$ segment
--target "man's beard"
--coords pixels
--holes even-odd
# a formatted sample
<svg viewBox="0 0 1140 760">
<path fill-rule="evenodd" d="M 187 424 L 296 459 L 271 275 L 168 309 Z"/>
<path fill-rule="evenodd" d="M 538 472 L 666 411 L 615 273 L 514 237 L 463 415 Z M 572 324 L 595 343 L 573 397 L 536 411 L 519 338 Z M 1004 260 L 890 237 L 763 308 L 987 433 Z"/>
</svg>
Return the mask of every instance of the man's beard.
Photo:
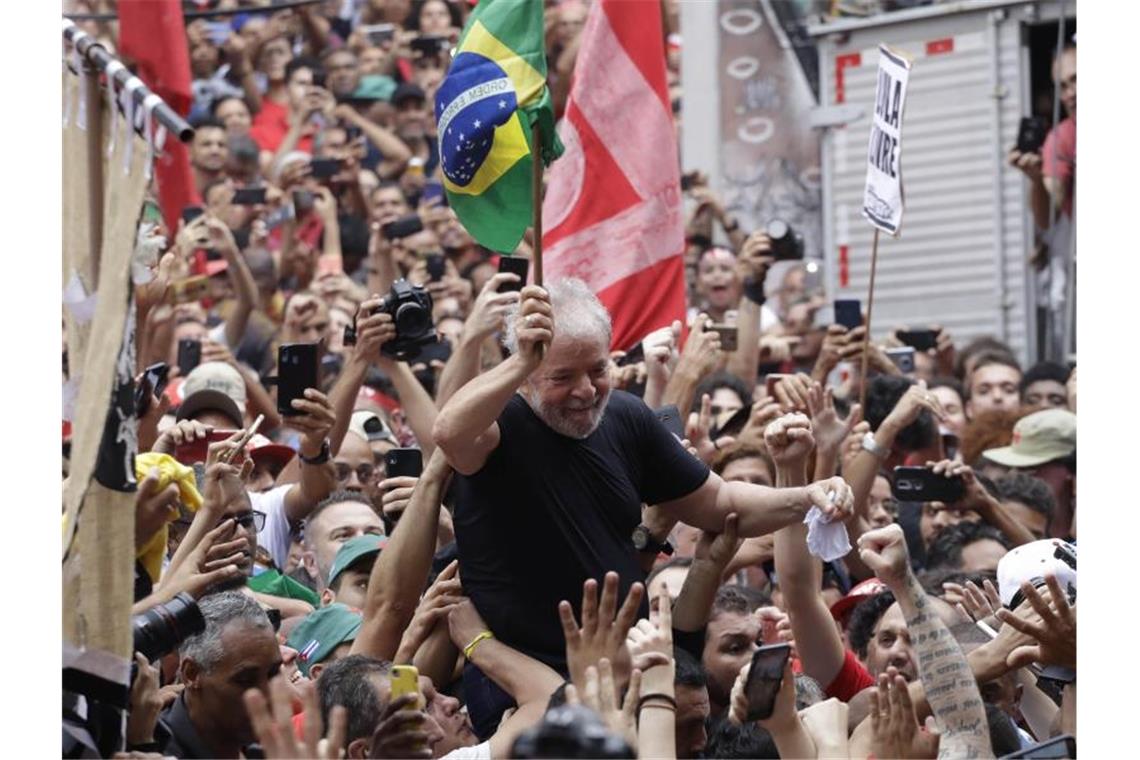
<svg viewBox="0 0 1140 760">
<path fill-rule="evenodd" d="M 528 389 L 522 394 L 538 417 L 549 427 L 559 434 L 576 439 L 585 439 L 597 429 L 603 418 L 612 390 L 607 390 L 605 395 L 595 401 L 588 414 L 568 414 L 561 408 L 543 401 L 537 390 Z"/>
</svg>

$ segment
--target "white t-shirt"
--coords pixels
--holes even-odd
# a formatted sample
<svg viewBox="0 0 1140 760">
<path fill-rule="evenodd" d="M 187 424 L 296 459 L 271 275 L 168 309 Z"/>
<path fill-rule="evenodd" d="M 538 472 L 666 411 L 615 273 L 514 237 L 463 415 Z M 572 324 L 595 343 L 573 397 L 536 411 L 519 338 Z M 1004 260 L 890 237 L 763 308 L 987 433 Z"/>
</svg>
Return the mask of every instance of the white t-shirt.
<svg viewBox="0 0 1140 760">
<path fill-rule="evenodd" d="M 489 740 L 479 744 L 467 747 L 460 747 L 450 752 L 443 756 L 442 760 L 492 760 Z"/>
<path fill-rule="evenodd" d="M 262 493 L 254 492 L 249 493 L 252 509 L 267 514 L 264 526 L 257 536 L 259 544 L 267 549 L 278 568 L 285 568 L 288 559 L 292 538 L 289 521 L 285 511 L 284 499 L 287 492 L 294 484 L 285 484 Z"/>
</svg>

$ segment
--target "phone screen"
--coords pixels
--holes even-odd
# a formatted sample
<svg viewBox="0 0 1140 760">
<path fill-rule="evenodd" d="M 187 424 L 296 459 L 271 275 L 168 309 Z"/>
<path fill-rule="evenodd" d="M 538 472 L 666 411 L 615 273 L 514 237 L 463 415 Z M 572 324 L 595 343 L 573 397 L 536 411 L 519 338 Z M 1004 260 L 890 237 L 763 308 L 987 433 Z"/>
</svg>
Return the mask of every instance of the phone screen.
<svg viewBox="0 0 1140 760">
<path fill-rule="evenodd" d="M 304 413 L 292 407 L 292 400 L 303 399 L 305 389 L 318 387 L 318 347 L 316 343 L 295 343 L 279 346 L 278 358 L 277 411 L 286 416 L 297 416 Z"/>
<path fill-rule="evenodd" d="M 177 357 L 177 362 L 181 376 L 184 377 L 200 364 L 201 358 L 201 344 L 198 340 L 189 338 L 179 339 Z"/>
<path fill-rule="evenodd" d="M 312 159 L 310 162 L 311 176 L 316 179 L 326 179 L 332 177 L 341 171 L 342 161 L 339 159 Z"/>
<path fill-rule="evenodd" d="M 781 687 L 784 671 L 790 652 L 790 645 L 786 643 L 762 646 L 754 653 L 748 678 L 745 687 L 745 694 L 748 700 L 748 711 L 747 718 L 750 722 L 771 717 L 775 707 L 776 699 Z"/>
<path fill-rule="evenodd" d="M 257 205 L 266 203 L 266 188 L 262 187 L 243 187 L 235 190 L 232 203 L 236 205 Z"/>
<path fill-rule="evenodd" d="M 930 329 L 924 330 L 902 330 L 897 333 L 898 340 L 905 345 L 912 347 L 918 351 L 925 351 L 936 348 L 937 344 L 937 332 Z"/>
<path fill-rule="evenodd" d="M 504 283 L 499 287 L 498 292 L 521 291 L 527 280 L 529 269 L 529 259 L 521 257 L 508 256 L 504 255 L 499 258 L 499 272 L 513 273 L 519 276 L 519 281 Z"/>
<path fill-rule="evenodd" d="M 432 253 L 427 256 L 426 261 L 426 266 L 430 281 L 434 282 L 438 282 L 442 280 L 446 270 L 446 263 L 443 255 L 438 253 Z"/>
</svg>

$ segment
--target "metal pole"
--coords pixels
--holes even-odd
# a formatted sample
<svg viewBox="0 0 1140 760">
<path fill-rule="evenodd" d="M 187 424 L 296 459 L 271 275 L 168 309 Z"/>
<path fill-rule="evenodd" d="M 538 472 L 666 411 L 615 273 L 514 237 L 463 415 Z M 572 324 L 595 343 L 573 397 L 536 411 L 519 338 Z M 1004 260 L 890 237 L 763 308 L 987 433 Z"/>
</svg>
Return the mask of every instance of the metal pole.
<svg viewBox="0 0 1140 760">
<path fill-rule="evenodd" d="M 88 87 L 89 96 L 94 91 L 98 97 L 98 74 L 104 74 L 109 63 L 118 60 L 109 54 L 103 46 L 69 20 L 63 19 L 63 36 L 77 47 L 84 60 L 95 69 L 94 85 Z M 190 124 L 164 101 L 160 101 L 153 110 L 154 117 L 182 142 L 188 142 L 192 139 L 194 131 Z M 113 79 L 122 87 L 133 79 L 141 85 L 134 92 L 135 106 L 141 107 L 146 98 L 154 93 L 124 67 L 114 72 Z"/>
</svg>

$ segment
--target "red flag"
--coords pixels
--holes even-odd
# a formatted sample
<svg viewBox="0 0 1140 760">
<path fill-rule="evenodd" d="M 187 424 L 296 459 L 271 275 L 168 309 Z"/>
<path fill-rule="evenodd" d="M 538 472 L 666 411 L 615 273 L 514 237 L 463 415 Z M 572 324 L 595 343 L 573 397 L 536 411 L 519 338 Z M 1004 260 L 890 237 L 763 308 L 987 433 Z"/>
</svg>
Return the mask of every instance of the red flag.
<svg viewBox="0 0 1140 760">
<path fill-rule="evenodd" d="M 136 62 L 138 77 L 174 110 L 185 118 L 188 114 L 192 103 L 190 61 L 181 0 L 118 0 L 118 11 L 120 30 L 119 47 L 122 54 Z M 187 149 L 174 135 L 168 135 L 162 154 L 155 162 L 155 174 L 164 220 L 171 237 L 176 232 L 182 208 L 200 202 L 193 180 Z"/>
<path fill-rule="evenodd" d="M 660 2 L 599 1 L 592 5 L 584 30 L 564 118 L 558 130 L 566 151 L 551 167 L 542 215 L 548 226 L 543 238 L 544 266 L 548 278 L 579 277 L 589 285 L 614 317 L 613 349 L 627 349 L 655 329 L 685 318 L 684 236 L 676 140 L 667 88 Z"/>
</svg>

